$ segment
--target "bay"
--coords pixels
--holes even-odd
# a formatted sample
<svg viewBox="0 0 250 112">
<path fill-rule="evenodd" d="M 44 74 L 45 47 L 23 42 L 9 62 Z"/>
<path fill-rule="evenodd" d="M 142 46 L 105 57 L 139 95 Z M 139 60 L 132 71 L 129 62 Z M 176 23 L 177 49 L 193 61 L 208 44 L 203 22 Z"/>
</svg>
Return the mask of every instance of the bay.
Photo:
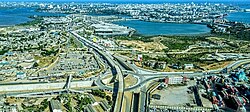
<svg viewBox="0 0 250 112">
<path fill-rule="evenodd" d="M 237 12 L 233 13 L 230 13 L 226 18 L 231 21 L 240 22 L 246 23 L 250 24 L 250 12 Z"/>
<path fill-rule="evenodd" d="M 0 26 L 9 26 L 18 24 L 25 23 L 32 20 L 32 19 L 28 17 L 32 16 L 36 16 L 34 15 L 39 16 L 63 16 L 66 14 L 60 14 L 44 12 L 37 12 L 36 13 L 35 8 L 9 8 L 5 9 L 7 8 L 3 8 L 1 9 L 0 10 Z"/>
<path fill-rule="evenodd" d="M 250 24 L 250 18 L 249 20 L 250 16 L 250 12 L 236 12 L 232 13 L 228 13 L 230 14 L 225 18 L 231 21 L 240 22 L 241 22 L 245 23 Z M 248 2 L 244 3 L 238 3 L 233 5 L 238 6 L 241 8 L 250 10 L 250 3 Z"/>
<path fill-rule="evenodd" d="M 165 23 L 153 22 L 149 22 L 137 20 L 131 20 L 129 21 L 117 21 L 112 23 L 120 25 L 124 26 L 127 26 L 136 29 L 138 34 L 147 35 L 182 35 L 186 35 L 199 34 L 210 33 L 210 30 L 212 30 L 205 25 L 197 24 L 187 24 L 169 23 Z"/>
</svg>

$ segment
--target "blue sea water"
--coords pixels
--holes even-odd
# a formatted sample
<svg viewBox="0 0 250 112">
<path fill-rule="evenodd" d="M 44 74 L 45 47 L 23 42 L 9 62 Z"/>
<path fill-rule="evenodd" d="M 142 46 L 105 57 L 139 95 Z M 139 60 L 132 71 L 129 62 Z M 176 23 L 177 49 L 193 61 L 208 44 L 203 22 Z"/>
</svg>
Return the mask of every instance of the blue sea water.
<svg viewBox="0 0 250 112">
<path fill-rule="evenodd" d="M 234 13 L 229 13 L 229 14 L 226 18 L 231 21 L 241 22 L 250 24 L 250 12 L 238 12 Z M 250 9 L 250 3 L 248 2 L 244 3 L 236 4 L 234 4 L 244 9 Z"/>
<path fill-rule="evenodd" d="M 191 34 L 196 34 L 209 33 L 211 29 L 206 26 L 207 25 L 193 24 L 186 24 L 168 23 L 164 23 L 152 22 L 148 22 L 136 20 L 133 20 L 129 21 L 118 21 L 113 23 L 117 24 L 130 27 L 136 29 L 138 34 L 149 35 L 177 35 L 182 34 L 186 35 Z"/>
<path fill-rule="evenodd" d="M 0 26 L 7 26 L 14 25 L 18 24 L 25 23 L 32 20 L 32 19 L 28 17 L 36 15 L 39 16 L 62 16 L 65 14 L 59 14 L 43 12 L 37 12 L 36 13 L 35 8 L 10 8 L 6 9 L 0 9 Z"/>
<path fill-rule="evenodd" d="M 146 22 L 144 21 L 121 21 L 119 22 L 114 22 L 117 24 L 126 26 L 134 28 L 138 31 L 139 34 L 150 35 L 159 35 L 164 34 L 162 35 L 168 34 L 166 35 L 185 34 L 197 34 L 206 33 L 210 32 L 210 29 L 205 26 L 207 25 L 193 24 L 185 24 L 165 23 Z M 61 16 L 65 14 L 60 14 L 41 12 L 37 12 L 36 13 L 35 8 L 12 8 L 8 9 L 0 9 L 0 26 L 7 26 L 14 25 L 27 22 L 33 20 L 28 17 L 31 16 L 37 15 L 40 16 Z M 237 21 L 239 22 L 250 23 L 250 12 L 239 12 L 237 13 L 230 13 L 226 18 L 230 20 L 231 21 Z M 250 3 L 243 3 L 239 4 L 234 4 L 232 5 L 237 5 L 242 8 L 246 9 L 250 9 Z"/>
<path fill-rule="evenodd" d="M 205 25 L 193 24 L 184 24 L 166 23 L 156 23 L 152 22 L 136 21 L 121 21 L 117 22 L 114 22 L 117 24 L 131 27 L 136 29 L 137 31 L 137 33 L 145 35 L 163 35 L 188 34 L 199 34 L 206 33 L 210 32 L 211 29 L 207 28 Z M 234 13 L 229 13 L 229 15 L 225 18 L 231 21 L 234 21 L 246 23 L 250 24 L 250 12 L 238 12 Z M 237 6 L 244 9 L 250 9 L 250 2 L 224 2 L 225 4 L 229 4 Z"/>
<path fill-rule="evenodd" d="M 250 12 L 236 12 L 234 13 L 229 13 L 229 15 L 225 18 L 231 21 L 241 22 L 250 24 Z"/>
</svg>

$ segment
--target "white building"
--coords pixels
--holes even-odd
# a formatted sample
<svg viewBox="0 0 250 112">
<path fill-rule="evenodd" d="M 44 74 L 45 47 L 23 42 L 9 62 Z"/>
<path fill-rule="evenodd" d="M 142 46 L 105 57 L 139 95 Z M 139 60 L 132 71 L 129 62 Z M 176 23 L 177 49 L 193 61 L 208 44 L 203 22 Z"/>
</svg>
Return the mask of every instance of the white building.
<svg viewBox="0 0 250 112">
<path fill-rule="evenodd" d="M 178 76 L 176 77 L 167 77 L 165 80 L 165 84 L 180 84 L 186 81 L 187 79 L 187 78 L 182 76 Z"/>
<path fill-rule="evenodd" d="M 26 73 L 22 72 L 17 72 L 16 74 L 16 78 L 19 79 L 24 79 L 26 77 Z"/>
<path fill-rule="evenodd" d="M 187 69 L 193 69 L 194 67 L 194 65 L 192 64 L 184 64 L 184 68 Z"/>
</svg>

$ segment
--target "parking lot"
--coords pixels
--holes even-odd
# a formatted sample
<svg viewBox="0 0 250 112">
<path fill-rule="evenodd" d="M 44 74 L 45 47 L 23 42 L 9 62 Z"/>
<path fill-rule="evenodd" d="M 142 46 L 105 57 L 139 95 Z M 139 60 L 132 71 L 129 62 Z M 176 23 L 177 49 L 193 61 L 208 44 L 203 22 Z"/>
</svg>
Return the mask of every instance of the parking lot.
<svg viewBox="0 0 250 112">
<path fill-rule="evenodd" d="M 74 73 L 80 75 L 85 74 L 85 73 L 94 71 L 100 68 L 99 67 L 97 63 L 97 62 L 94 57 L 93 54 L 88 53 L 81 51 L 73 51 L 66 53 L 64 53 L 60 54 L 60 59 L 58 63 L 53 67 L 52 71 L 50 71 L 51 74 L 60 73 Z"/>
<path fill-rule="evenodd" d="M 158 90 L 158 89 L 151 94 L 159 94 L 161 96 L 160 100 L 155 99 L 151 98 L 151 100 L 150 104 L 153 105 L 160 105 L 177 106 L 183 106 L 187 104 L 188 103 L 193 104 L 194 96 L 193 94 L 188 94 L 187 92 L 189 89 L 188 88 L 190 85 L 191 84 L 193 84 L 193 82 L 189 82 L 190 84 L 188 84 L 189 86 L 181 86 L 173 87 L 175 86 L 170 86 L 161 90 Z"/>
</svg>

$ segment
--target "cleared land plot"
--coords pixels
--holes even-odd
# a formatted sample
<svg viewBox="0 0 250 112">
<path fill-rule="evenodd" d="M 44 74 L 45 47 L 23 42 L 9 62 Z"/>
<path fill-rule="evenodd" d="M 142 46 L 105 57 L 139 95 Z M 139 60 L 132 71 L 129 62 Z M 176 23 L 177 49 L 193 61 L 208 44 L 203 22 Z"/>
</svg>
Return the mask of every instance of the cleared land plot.
<svg viewBox="0 0 250 112">
<path fill-rule="evenodd" d="M 188 94 L 187 91 L 189 90 L 188 87 L 194 85 L 195 82 L 193 81 L 191 82 L 189 82 L 188 86 L 177 86 L 179 87 L 170 86 L 165 89 L 159 90 L 158 89 L 153 92 L 152 94 L 157 94 L 161 95 L 161 99 L 159 100 L 158 100 L 151 98 L 151 102 L 149 102 L 153 105 L 160 105 L 177 106 L 183 106 L 187 104 L 188 103 L 193 104 L 194 102 L 193 103 L 194 98 L 194 94 Z"/>
<path fill-rule="evenodd" d="M 119 40 L 117 41 L 120 45 L 124 45 L 128 47 L 132 47 L 137 49 L 139 51 L 143 51 L 141 52 L 146 51 L 162 51 L 162 50 L 167 48 L 167 47 L 163 45 L 163 44 L 158 41 L 157 43 L 157 41 L 153 42 L 144 42 L 136 40 L 130 40 L 132 41 L 124 40 Z"/>
<path fill-rule="evenodd" d="M 187 103 L 192 103 L 193 95 L 194 94 L 188 94 L 187 91 L 188 90 L 186 86 L 181 86 L 183 87 L 169 88 L 161 90 L 157 90 L 152 94 L 157 94 L 161 95 L 161 99 L 160 100 L 152 99 L 151 104 L 154 105 L 167 105 L 171 106 L 184 105 Z"/>
<path fill-rule="evenodd" d="M 128 75 L 124 80 L 125 80 L 125 87 L 128 87 L 136 84 L 137 82 L 137 78 L 133 77 L 132 75 Z"/>
<path fill-rule="evenodd" d="M 223 62 L 219 62 L 207 65 L 203 64 L 201 64 L 201 67 L 206 68 L 208 70 L 210 70 L 222 68 L 230 64 L 231 63 L 233 62 L 231 61 L 227 61 Z"/>
<path fill-rule="evenodd" d="M 34 58 L 37 60 L 39 60 L 38 66 L 40 67 L 44 67 L 48 66 L 56 60 L 56 57 L 54 56 L 49 56 L 45 57 L 35 56 Z"/>
</svg>

